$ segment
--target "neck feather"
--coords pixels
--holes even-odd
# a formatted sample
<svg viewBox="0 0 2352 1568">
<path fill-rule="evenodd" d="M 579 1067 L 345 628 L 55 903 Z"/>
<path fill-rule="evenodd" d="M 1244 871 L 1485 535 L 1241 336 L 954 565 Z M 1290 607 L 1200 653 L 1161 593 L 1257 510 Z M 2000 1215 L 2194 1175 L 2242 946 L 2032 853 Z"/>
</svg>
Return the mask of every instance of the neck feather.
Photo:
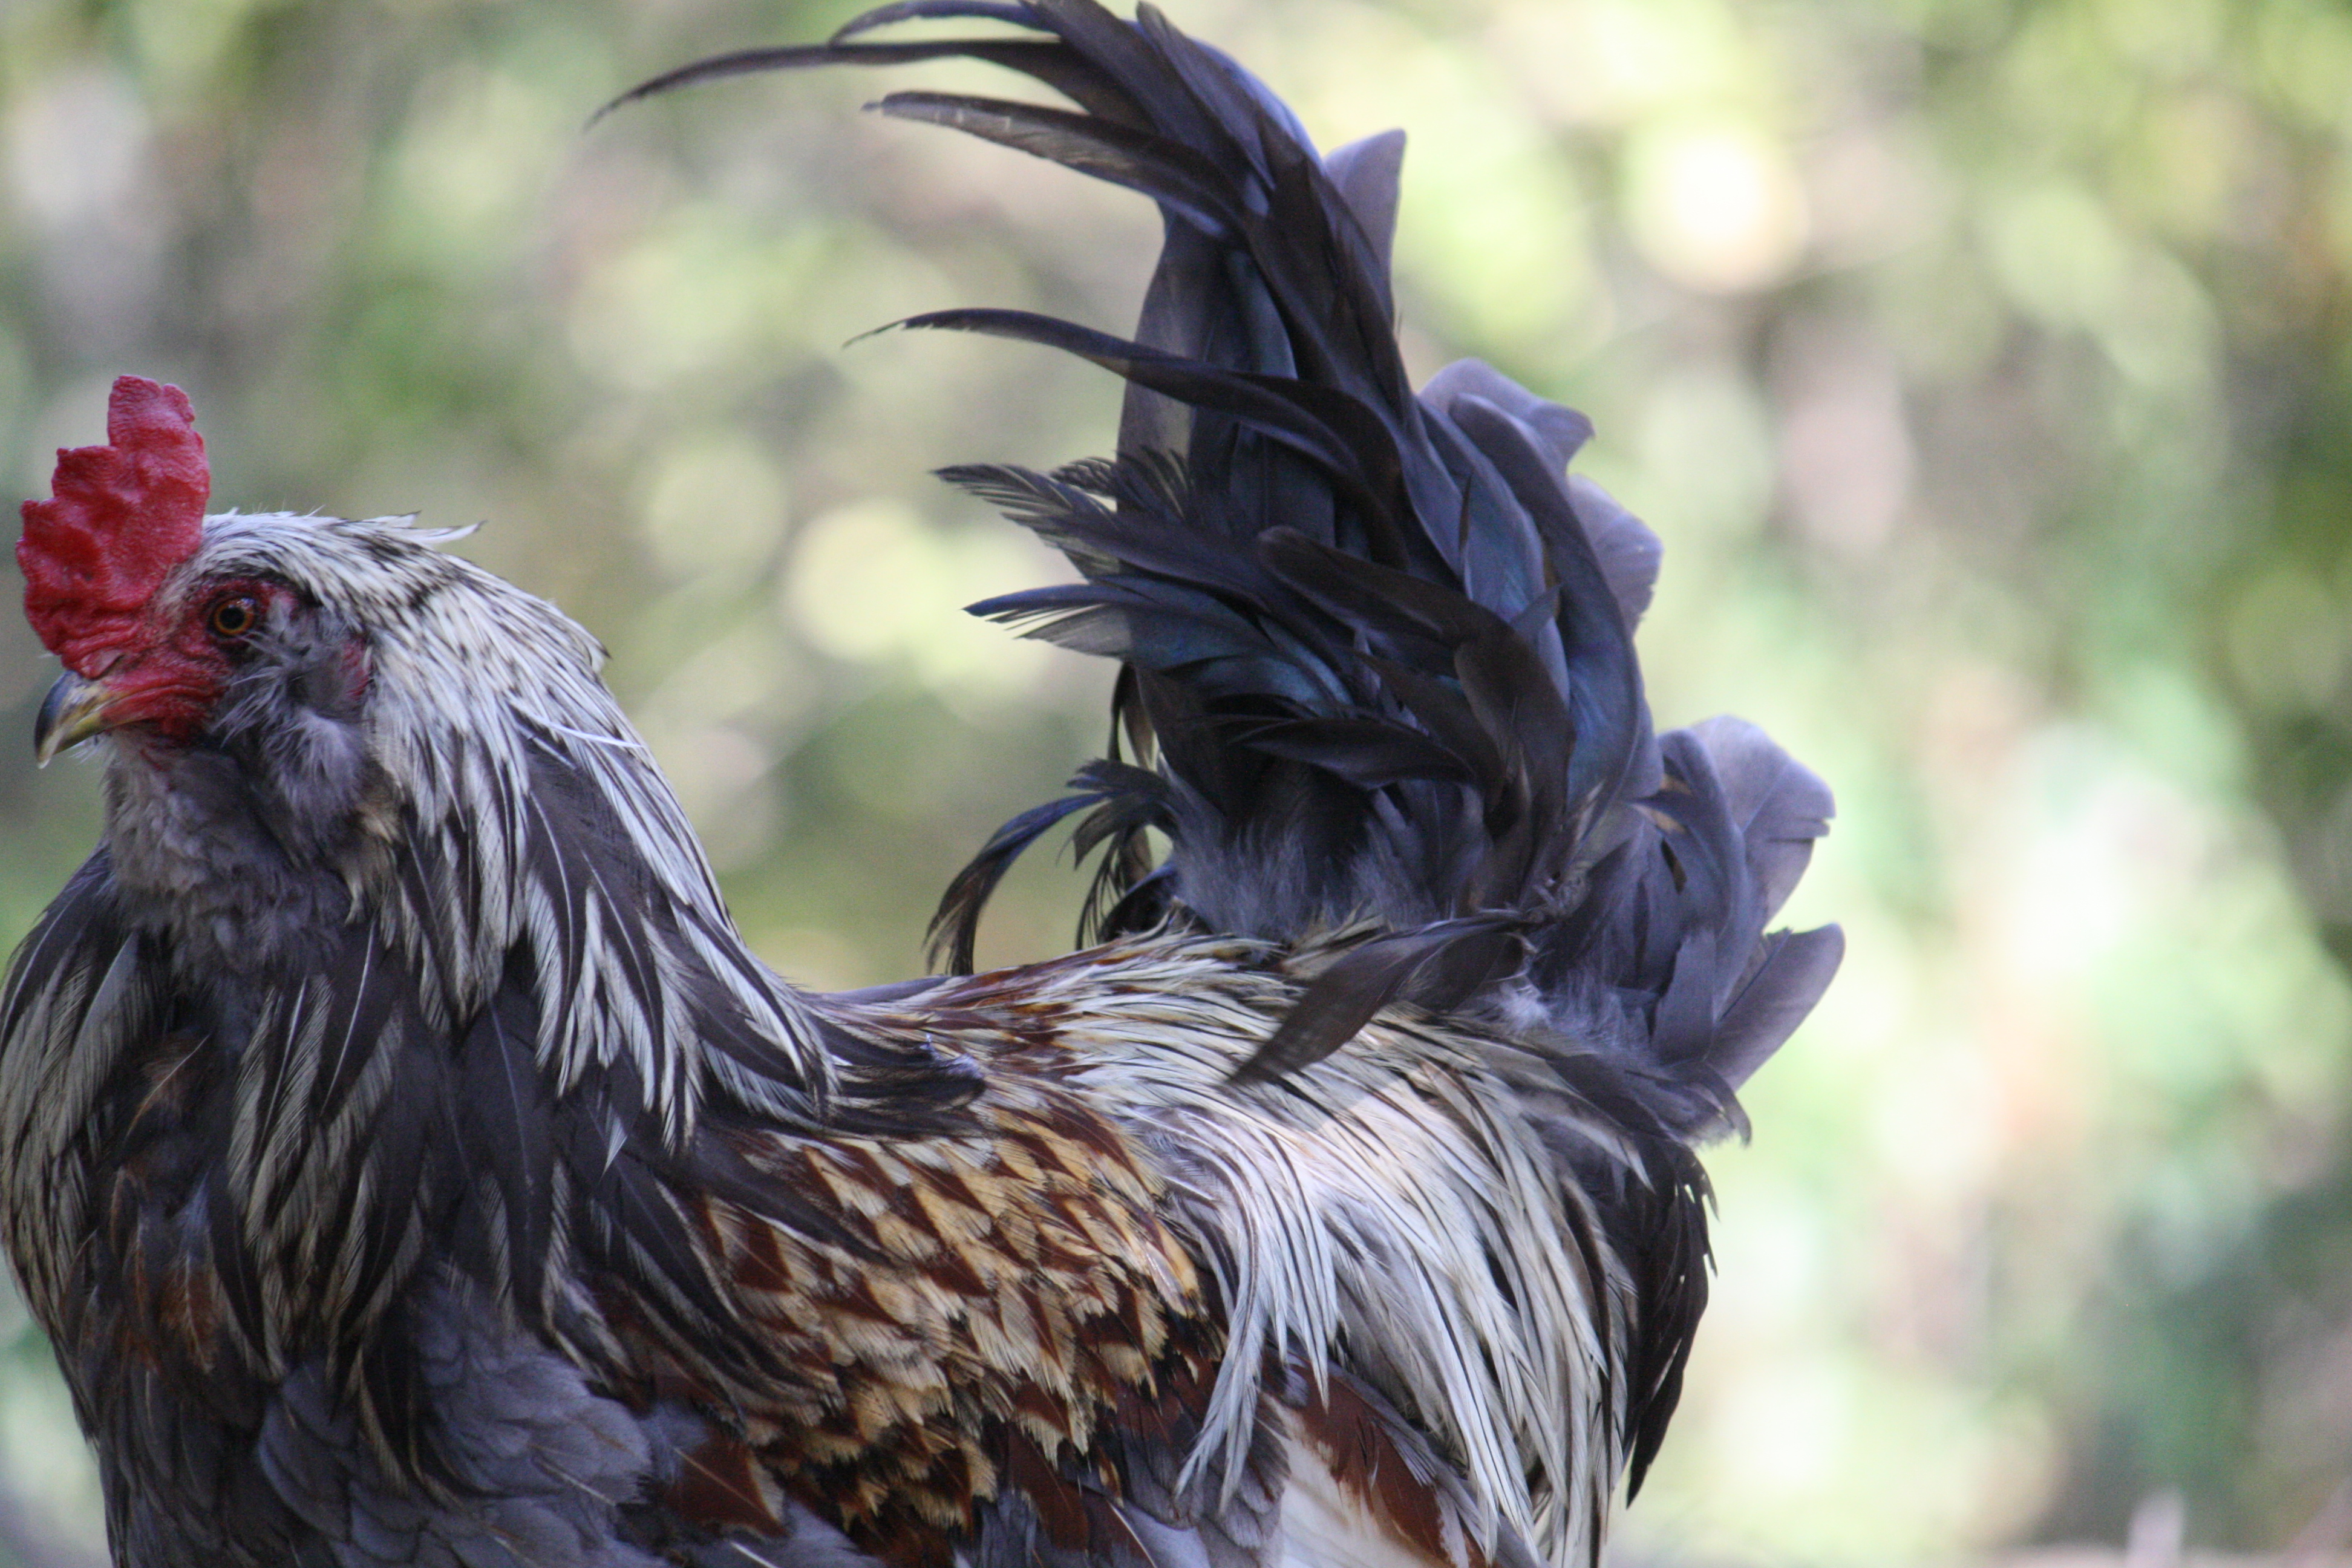
<svg viewBox="0 0 2352 1568">
<path fill-rule="evenodd" d="M 672 792 L 608 697 L 564 714 L 509 710 L 506 723 L 447 735 L 402 812 L 401 842 L 366 900 L 390 947 L 414 965 L 432 1024 L 450 1027 L 488 1005 L 499 988 L 523 981 L 536 999 L 538 1060 L 562 1095 L 592 1074 L 603 1080 L 617 1069 L 635 1081 L 668 1139 L 689 1133 L 704 1094 L 714 1090 L 789 1123 L 815 1124 L 833 1089 L 833 1060 L 806 1002 L 749 952 L 729 915 L 710 868 Z"/>
</svg>

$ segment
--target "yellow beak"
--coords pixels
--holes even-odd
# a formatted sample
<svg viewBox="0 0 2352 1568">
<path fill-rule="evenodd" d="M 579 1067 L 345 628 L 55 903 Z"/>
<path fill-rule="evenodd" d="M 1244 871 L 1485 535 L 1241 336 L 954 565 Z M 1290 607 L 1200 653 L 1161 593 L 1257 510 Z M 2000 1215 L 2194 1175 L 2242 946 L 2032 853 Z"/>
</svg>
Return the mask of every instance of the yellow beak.
<svg viewBox="0 0 2352 1568">
<path fill-rule="evenodd" d="M 101 682 L 89 680 L 68 670 L 53 685 L 42 704 L 36 721 L 34 739 L 36 764 L 45 766 L 60 752 L 112 728 L 108 712 L 120 693 Z"/>
</svg>

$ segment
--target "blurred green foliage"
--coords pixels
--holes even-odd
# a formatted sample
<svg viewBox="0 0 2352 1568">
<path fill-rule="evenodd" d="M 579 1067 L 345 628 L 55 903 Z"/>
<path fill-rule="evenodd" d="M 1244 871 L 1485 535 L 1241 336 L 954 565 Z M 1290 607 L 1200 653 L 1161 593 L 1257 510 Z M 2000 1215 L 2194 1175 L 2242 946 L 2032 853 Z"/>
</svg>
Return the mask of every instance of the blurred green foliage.
<svg viewBox="0 0 2352 1568">
<path fill-rule="evenodd" d="M 1754 1145 L 1719 1151 L 1721 1280 L 1677 1433 L 1628 1531 L 1654 1551 L 1751 1563 L 1938 1561 L 2012 1539 L 2116 1538 L 2141 1496 L 2180 1488 L 2195 1541 L 2273 1547 L 2313 1513 L 2352 1453 L 2352 10 L 2326 0 L 1181 0 L 1174 18 L 1264 73 L 1327 142 L 1412 128 L 1399 261 L 1409 355 L 1420 372 L 1474 353 L 1599 420 L 1591 468 L 1665 536 L 1668 575 L 1643 640 L 1661 719 L 1748 713 L 1836 784 L 1843 814 L 1791 916 L 1845 921 L 1853 956 L 1821 1015 L 1751 1088 Z M 1105 674 L 961 619 L 959 604 L 1053 574 L 1055 563 L 924 477 L 950 460 L 1059 461 L 1108 445 L 1117 389 L 1097 373 L 985 341 L 849 336 L 915 310 L 970 301 L 1044 308 L 1116 329 L 1131 318 L 1157 228 L 1141 205 L 1000 151 L 856 115 L 877 79 L 747 80 L 582 124 L 630 81 L 709 49 L 821 36 L 855 8 L 831 0 L 492 5 L 475 0 L 14 0 L 0 10 L 0 464 L 17 494 L 40 493 L 52 447 L 96 439 L 108 380 L 132 370 L 188 386 L 215 454 L 216 504 L 491 521 L 468 551 L 570 609 L 613 647 L 612 675 L 710 840 L 744 925 L 772 962 L 812 984 L 855 984 L 913 972 L 929 901 L 960 858 L 1097 742 Z M 92 841 L 94 777 L 0 746 L 0 935 L 14 940 Z M 59 1530 L 89 1532 L 93 1493 L 39 1344 L 16 1311 L 0 1380 L 0 1473 Z M 984 960 L 1042 955 L 1066 938 L 1076 885 L 1046 865 L 1021 872 L 992 923 Z M 48 668 L 15 618 L 0 627 L 0 734 L 26 734 Z M 1002 88 L 977 71 L 932 70 L 928 84 Z"/>
</svg>

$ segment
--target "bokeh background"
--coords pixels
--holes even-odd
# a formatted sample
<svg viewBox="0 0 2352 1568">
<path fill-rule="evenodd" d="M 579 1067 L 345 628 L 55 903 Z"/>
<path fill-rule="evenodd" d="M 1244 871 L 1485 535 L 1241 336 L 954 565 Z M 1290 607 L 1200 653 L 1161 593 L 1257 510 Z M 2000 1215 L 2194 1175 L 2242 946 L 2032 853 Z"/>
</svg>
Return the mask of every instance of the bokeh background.
<svg viewBox="0 0 2352 1568">
<path fill-rule="evenodd" d="M 2352 1433 L 2352 8 L 2327 0 L 1176 0 L 1175 20 L 1250 61 L 1327 144 L 1408 125 L 1399 294 L 1416 371 L 1475 353 L 1599 422 L 1588 467 L 1664 536 L 1667 575 L 1643 641 L 1661 719 L 1749 714 L 1835 783 L 1842 812 L 1791 915 L 1844 921 L 1852 954 L 1822 1009 L 1752 1086 L 1753 1144 L 1717 1152 L 1719 1281 L 1675 1434 L 1625 1533 L 1644 1560 L 1752 1564 L 1937 1563 L 2184 1519 L 2192 1543 L 2273 1552 L 2341 1526 Z M 1157 237 L 1144 204 L 1007 153 L 855 112 L 887 85 L 1024 88 L 957 68 L 728 83 L 583 128 L 589 110 L 640 77 L 715 48 L 820 37 L 855 8 L 837 0 L 0 1 L 0 490 L 42 494 L 52 447 L 98 439 L 109 379 L 130 369 L 189 387 L 215 456 L 216 503 L 490 524 L 463 548 L 583 619 L 712 847 L 744 927 L 772 963 L 816 985 L 915 973 L 929 903 L 962 856 L 1098 742 L 1106 673 L 959 616 L 961 603 L 1053 575 L 1055 563 L 925 475 L 950 460 L 1056 462 L 1107 447 L 1118 388 L 1101 373 L 992 342 L 855 332 L 958 302 L 1035 306 L 1123 330 Z M 93 1484 L 37 1331 L 0 1302 L 0 1533 L 30 1560 L 73 1561 L 95 1540 Z M 13 942 L 93 839 L 95 774 L 0 742 L 0 937 Z M 982 960 L 1042 956 L 1066 942 L 1077 884 L 1041 863 L 999 903 Z M 51 665 L 14 616 L 0 616 L 0 737 L 26 737 Z"/>
</svg>

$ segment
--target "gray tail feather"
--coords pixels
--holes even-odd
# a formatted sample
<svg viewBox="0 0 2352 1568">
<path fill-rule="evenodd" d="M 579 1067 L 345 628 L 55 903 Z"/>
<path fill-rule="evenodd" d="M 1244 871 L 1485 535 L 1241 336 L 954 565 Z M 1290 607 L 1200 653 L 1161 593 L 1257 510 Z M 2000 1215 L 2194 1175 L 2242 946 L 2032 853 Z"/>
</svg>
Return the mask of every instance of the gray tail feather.
<svg viewBox="0 0 2352 1568">
<path fill-rule="evenodd" d="M 1727 719 L 1654 738 L 1632 640 L 1659 566 L 1657 538 L 1589 481 L 1564 476 L 1591 426 L 1475 361 L 1448 367 L 1414 395 L 1397 347 L 1388 262 L 1403 137 L 1391 132 L 1319 158 L 1286 107 L 1229 58 L 1181 35 L 1148 5 L 1130 25 L 1089 0 L 905 0 L 858 17 L 824 45 L 747 51 L 684 67 L 626 96 L 767 68 L 970 57 L 1024 72 L 1075 103 L 1076 110 L 967 96 L 900 91 L 877 105 L 884 113 L 950 126 L 1149 195 L 1162 210 L 1166 242 L 1132 340 L 1013 310 L 942 310 L 902 325 L 985 332 L 1063 349 L 1128 381 L 1118 456 L 1042 473 L 995 466 L 944 471 L 1063 551 L 1083 579 L 972 606 L 1042 639 L 1119 660 L 1110 754 L 1080 773 L 1074 794 L 1010 821 L 950 887 L 932 930 L 948 968 L 969 970 L 977 920 L 1003 869 L 1030 844 L 1075 816 L 1078 850 L 1104 849 L 1081 941 L 1183 919 L 1217 931 L 1286 940 L 1355 928 L 1366 934 L 1326 968 L 1244 1076 L 1274 1077 L 1319 1058 L 1391 1002 L 1486 1009 L 1517 1025 L 1607 1045 L 1664 1130 L 1685 1137 L 1738 1117 L 1732 1092 L 1810 1009 L 1838 962 L 1838 931 L 1764 934 L 1832 811 L 1828 790 L 1752 727 Z M 1021 29 L 984 38 L 869 39 L 885 23 L 981 18 Z M 1154 863 L 1153 829 L 1173 847 Z"/>
</svg>

